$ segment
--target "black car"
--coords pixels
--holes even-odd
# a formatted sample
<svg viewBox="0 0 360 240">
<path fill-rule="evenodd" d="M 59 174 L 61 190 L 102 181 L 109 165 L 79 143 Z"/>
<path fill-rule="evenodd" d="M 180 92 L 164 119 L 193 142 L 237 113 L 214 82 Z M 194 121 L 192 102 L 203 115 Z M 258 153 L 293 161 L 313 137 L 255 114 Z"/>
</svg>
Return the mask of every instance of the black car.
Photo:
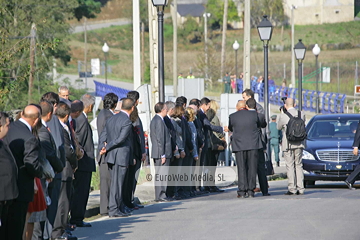
<svg viewBox="0 0 360 240">
<path fill-rule="evenodd" d="M 307 133 L 308 134 L 302 158 L 303 161 L 304 177 L 305 186 L 314 185 L 316 180 L 337 181 L 344 181 L 360 162 L 359 156 L 353 155 L 353 150 L 352 146 L 356 129 L 360 119 L 360 114 L 329 114 L 327 115 L 318 115 L 313 117 L 308 123 L 306 127 Z"/>
</svg>

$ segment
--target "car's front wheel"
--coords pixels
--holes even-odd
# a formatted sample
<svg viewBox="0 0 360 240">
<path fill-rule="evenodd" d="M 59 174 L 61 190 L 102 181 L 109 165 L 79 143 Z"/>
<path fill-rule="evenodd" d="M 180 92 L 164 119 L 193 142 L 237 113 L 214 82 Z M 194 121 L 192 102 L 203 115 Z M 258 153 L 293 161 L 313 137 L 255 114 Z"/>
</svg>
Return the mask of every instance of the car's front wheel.
<svg viewBox="0 0 360 240">
<path fill-rule="evenodd" d="M 315 181 L 305 180 L 304 181 L 304 186 L 305 188 L 309 186 L 314 186 L 315 185 Z"/>
</svg>

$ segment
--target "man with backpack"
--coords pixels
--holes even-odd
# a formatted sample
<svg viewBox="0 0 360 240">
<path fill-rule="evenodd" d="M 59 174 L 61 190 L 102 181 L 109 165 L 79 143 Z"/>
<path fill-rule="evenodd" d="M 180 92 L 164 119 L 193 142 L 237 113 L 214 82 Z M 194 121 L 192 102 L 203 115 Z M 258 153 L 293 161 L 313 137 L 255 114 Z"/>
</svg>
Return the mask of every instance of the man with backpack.
<svg viewBox="0 0 360 240">
<path fill-rule="evenodd" d="M 291 98 L 286 98 L 284 108 L 282 108 L 280 117 L 277 124 L 277 128 L 282 131 L 283 135 L 282 142 L 282 148 L 284 153 L 284 157 L 287 171 L 288 183 L 288 190 L 284 195 L 303 195 L 305 190 L 303 180 L 304 180 L 302 159 L 302 155 L 304 147 L 303 141 L 306 139 L 305 121 L 305 117 L 303 113 L 294 108 L 295 106 L 295 101 Z"/>
</svg>

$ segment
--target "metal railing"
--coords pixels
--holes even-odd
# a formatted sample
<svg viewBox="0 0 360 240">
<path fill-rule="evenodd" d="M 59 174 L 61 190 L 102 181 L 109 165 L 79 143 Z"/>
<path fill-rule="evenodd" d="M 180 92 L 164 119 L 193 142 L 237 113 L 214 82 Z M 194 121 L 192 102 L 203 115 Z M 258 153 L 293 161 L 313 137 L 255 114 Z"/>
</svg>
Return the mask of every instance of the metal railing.
<svg viewBox="0 0 360 240">
<path fill-rule="evenodd" d="M 303 89 L 302 95 L 303 97 L 303 110 L 307 111 L 316 112 L 316 101 L 317 95 L 319 98 L 319 107 L 320 113 L 344 113 L 346 101 L 346 94 L 335 93 L 329 92 L 320 92 L 316 93 L 316 91 L 312 90 Z M 283 97 L 290 97 L 296 100 L 298 99 L 298 88 L 291 88 L 273 85 L 274 86 L 269 86 L 269 100 L 270 104 L 282 106 L 284 104 L 282 100 Z M 259 101 L 264 102 L 264 82 L 259 85 L 256 83 L 252 83 L 251 88 L 254 92 L 259 94 Z"/>
</svg>

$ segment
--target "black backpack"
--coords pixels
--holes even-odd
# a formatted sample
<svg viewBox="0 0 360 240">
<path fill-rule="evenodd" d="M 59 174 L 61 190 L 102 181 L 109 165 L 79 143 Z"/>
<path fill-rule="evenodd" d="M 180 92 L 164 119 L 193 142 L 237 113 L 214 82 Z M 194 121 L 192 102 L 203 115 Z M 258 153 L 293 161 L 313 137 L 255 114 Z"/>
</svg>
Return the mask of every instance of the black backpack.
<svg viewBox="0 0 360 240">
<path fill-rule="evenodd" d="M 297 142 L 305 140 L 307 136 L 304 120 L 301 117 L 301 113 L 302 112 L 298 111 L 298 116 L 293 116 L 288 112 L 286 112 L 286 115 L 290 118 L 287 124 L 286 135 L 288 141 L 291 142 Z"/>
</svg>

